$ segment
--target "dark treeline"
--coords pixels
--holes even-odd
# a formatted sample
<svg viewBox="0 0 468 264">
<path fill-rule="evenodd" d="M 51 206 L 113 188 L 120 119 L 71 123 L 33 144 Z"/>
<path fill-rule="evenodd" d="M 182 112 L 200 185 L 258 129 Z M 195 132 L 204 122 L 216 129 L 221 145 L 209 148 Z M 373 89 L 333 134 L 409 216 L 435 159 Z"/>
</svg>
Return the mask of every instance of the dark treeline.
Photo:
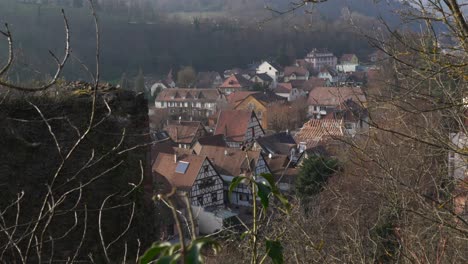
<svg viewBox="0 0 468 264">
<path fill-rule="evenodd" d="M 184 65 L 191 65 L 198 71 L 214 70 L 219 71 L 232 67 L 244 67 L 248 64 L 263 59 L 275 59 L 287 52 L 290 58 L 295 55 L 299 58 L 304 56 L 313 47 L 329 49 L 339 55 L 352 52 L 362 57 L 369 53 L 369 47 L 365 39 L 355 32 L 344 19 L 329 20 L 313 15 L 290 19 L 287 15 L 259 26 L 247 19 L 226 18 L 222 20 L 211 18 L 199 18 L 181 19 L 177 17 L 159 14 L 150 21 L 131 21 L 121 12 L 111 12 L 101 8 L 99 13 L 101 32 L 101 45 L 102 49 L 101 72 L 104 79 L 109 81 L 118 80 L 124 71 L 133 76 L 141 68 L 145 74 L 158 75 L 166 74 L 170 68 L 175 70 Z M 54 62 L 48 53 L 49 49 L 59 54 L 63 52 L 64 32 L 60 6 L 19 3 L 11 0 L 1 0 L 0 5 L 0 20 L 9 23 L 15 39 L 17 59 L 16 69 L 10 73 L 10 77 L 23 81 L 46 76 L 47 69 L 53 70 Z M 65 11 L 70 21 L 73 54 L 92 69 L 94 64 L 94 51 L 95 47 L 94 26 L 90 13 L 86 6 L 80 7 L 65 7 Z M 65 70 L 65 76 L 70 79 L 86 78 L 87 74 L 76 59 L 72 59 Z M 4 40 L 0 45 L 0 59 L 4 59 L 6 52 L 6 44 Z M 361 20 L 373 20 L 364 16 L 360 16 Z"/>
</svg>

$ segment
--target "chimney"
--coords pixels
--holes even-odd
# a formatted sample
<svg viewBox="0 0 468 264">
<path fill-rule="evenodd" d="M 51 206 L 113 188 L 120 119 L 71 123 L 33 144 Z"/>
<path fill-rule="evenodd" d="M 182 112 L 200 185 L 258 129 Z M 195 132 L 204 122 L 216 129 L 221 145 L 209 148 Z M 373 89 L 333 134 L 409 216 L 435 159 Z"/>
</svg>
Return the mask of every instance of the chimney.
<svg viewBox="0 0 468 264">
<path fill-rule="evenodd" d="M 179 124 L 181 124 L 181 121 L 182 117 L 180 115 L 178 119 Z"/>
<path fill-rule="evenodd" d="M 273 155 L 270 153 L 269 152 L 268 158 L 271 159 L 272 159 Z"/>
<path fill-rule="evenodd" d="M 224 151 L 224 155 L 227 156 L 228 156 L 228 152 L 226 148 Z"/>
<path fill-rule="evenodd" d="M 175 152 L 174 155 L 174 163 L 177 163 L 177 152 Z"/>
</svg>

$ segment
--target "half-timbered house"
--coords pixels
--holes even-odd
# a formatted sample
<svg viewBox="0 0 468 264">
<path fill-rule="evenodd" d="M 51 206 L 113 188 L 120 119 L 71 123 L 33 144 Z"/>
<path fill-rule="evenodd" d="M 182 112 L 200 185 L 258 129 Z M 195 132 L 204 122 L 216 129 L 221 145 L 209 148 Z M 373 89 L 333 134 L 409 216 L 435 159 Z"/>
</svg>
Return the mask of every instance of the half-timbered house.
<svg viewBox="0 0 468 264">
<path fill-rule="evenodd" d="M 187 192 L 192 205 L 201 207 L 220 206 L 224 205 L 223 190 L 223 183 L 222 179 L 215 169 L 211 162 L 206 157 L 188 154 L 179 155 L 176 151 L 175 154 L 160 153 L 157 157 L 153 165 L 153 171 L 156 182 L 160 189 L 158 191 L 166 192 L 171 190 L 172 188 L 176 188 L 178 192 Z"/>
<path fill-rule="evenodd" d="M 253 111 L 243 110 L 223 110 L 219 114 L 215 130 L 213 135 L 217 135 L 221 134 L 224 135 L 226 142 L 229 147 L 237 148 L 248 143 L 252 143 L 254 139 L 262 136 L 265 134 L 263 129 L 256 115 Z"/>
<path fill-rule="evenodd" d="M 208 157 L 224 181 L 224 187 L 226 203 L 236 205 L 250 206 L 253 198 L 249 187 L 241 183 L 233 191 L 230 195 L 228 194 L 229 186 L 233 179 L 238 176 L 256 177 L 256 180 L 261 181 L 265 180 L 260 175 L 263 173 L 271 173 L 271 172 L 264 157 L 260 151 L 243 151 L 238 149 L 214 146 L 203 146 L 199 155 Z"/>
</svg>

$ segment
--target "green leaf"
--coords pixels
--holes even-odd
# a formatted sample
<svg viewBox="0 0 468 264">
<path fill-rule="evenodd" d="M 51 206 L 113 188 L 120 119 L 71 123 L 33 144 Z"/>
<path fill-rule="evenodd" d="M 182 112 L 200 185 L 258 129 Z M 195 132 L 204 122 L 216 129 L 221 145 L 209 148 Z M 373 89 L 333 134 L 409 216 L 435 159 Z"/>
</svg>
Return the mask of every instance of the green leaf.
<svg viewBox="0 0 468 264">
<path fill-rule="evenodd" d="M 251 234 L 251 230 L 246 230 L 248 231 L 243 232 L 240 237 L 242 239 L 243 239 L 247 236 Z"/>
<path fill-rule="evenodd" d="M 220 245 L 215 241 L 209 238 L 199 238 L 199 239 L 192 241 L 191 245 L 189 246 L 188 251 L 186 257 L 186 263 L 194 264 L 203 263 L 203 255 L 201 254 L 201 250 L 207 247 L 211 247 L 215 252 L 216 253 L 220 250 Z"/>
<path fill-rule="evenodd" d="M 171 247 L 171 244 L 167 242 L 162 242 L 164 243 L 153 243 L 153 245 L 140 257 L 139 262 L 141 264 L 147 264 L 156 259 L 157 256 L 162 255 L 165 251 Z"/>
<path fill-rule="evenodd" d="M 176 256 L 166 256 L 159 258 L 156 262 L 156 264 L 172 264 L 177 263 Z"/>
<path fill-rule="evenodd" d="M 274 193 L 275 197 L 279 200 L 285 209 L 286 210 L 285 213 L 288 214 L 289 214 L 291 208 L 291 204 L 289 202 L 286 197 L 285 197 L 280 193 Z"/>
<path fill-rule="evenodd" d="M 266 182 L 270 183 L 269 184 L 272 190 L 275 190 L 276 189 L 276 185 L 272 174 L 268 173 L 263 173 L 259 175 L 268 181 Z"/>
<path fill-rule="evenodd" d="M 256 185 L 258 190 L 258 195 L 260 198 L 263 208 L 267 209 L 269 204 L 269 195 L 271 192 L 271 188 L 263 183 L 259 183 L 255 182 Z M 255 196 L 254 199 L 256 199 Z"/>
<path fill-rule="evenodd" d="M 284 263 L 283 254 L 283 248 L 280 241 L 276 240 L 268 240 L 267 238 L 266 243 L 267 254 L 271 259 L 273 264 L 282 264 Z"/>
<path fill-rule="evenodd" d="M 229 187 L 229 194 L 231 194 L 234 189 L 240 184 L 242 180 L 246 179 L 246 177 L 242 176 L 237 176 L 239 177 L 235 177 L 232 181 Z"/>
</svg>

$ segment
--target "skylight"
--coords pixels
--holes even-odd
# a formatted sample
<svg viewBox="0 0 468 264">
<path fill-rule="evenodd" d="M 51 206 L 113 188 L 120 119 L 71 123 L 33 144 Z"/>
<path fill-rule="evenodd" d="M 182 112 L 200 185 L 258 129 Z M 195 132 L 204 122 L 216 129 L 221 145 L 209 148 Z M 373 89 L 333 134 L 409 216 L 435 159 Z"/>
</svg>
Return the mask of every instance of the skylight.
<svg viewBox="0 0 468 264">
<path fill-rule="evenodd" d="M 176 167 L 176 173 L 178 173 L 185 174 L 189 165 L 189 162 L 179 161 Z"/>
</svg>

